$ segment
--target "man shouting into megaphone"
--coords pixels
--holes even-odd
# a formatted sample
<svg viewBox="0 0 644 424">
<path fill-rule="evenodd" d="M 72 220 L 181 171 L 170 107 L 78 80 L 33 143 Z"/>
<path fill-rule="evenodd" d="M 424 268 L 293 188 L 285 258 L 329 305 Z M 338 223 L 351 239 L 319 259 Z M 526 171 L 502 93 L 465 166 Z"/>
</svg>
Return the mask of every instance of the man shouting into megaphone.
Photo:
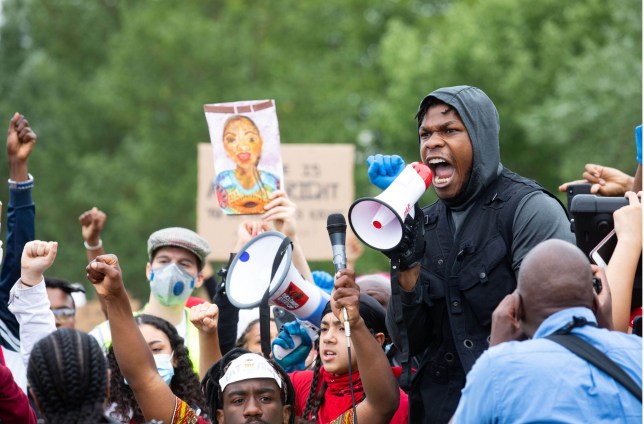
<svg viewBox="0 0 644 424">
<path fill-rule="evenodd" d="M 416 423 L 447 422 L 455 411 L 467 373 L 484 350 L 488 348 L 492 313 L 499 302 L 516 288 L 516 278 L 523 258 L 533 246 L 546 239 L 557 238 L 575 243 L 563 205 L 550 193 L 534 181 L 523 177 L 502 166 L 499 151 L 499 117 L 494 104 L 482 90 L 469 86 L 439 88 L 423 98 L 417 113 L 420 159 L 434 172 L 433 187 L 439 200 L 408 219 L 404 228 L 406 242 L 385 253 L 392 259 L 392 287 L 394 294 L 388 308 L 387 323 L 400 350 L 408 339 L 408 355 L 425 355 L 411 385 L 409 421 Z M 368 158 L 370 181 L 385 190 L 405 167 L 404 161 L 398 156 L 375 155 Z M 403 316 L 396 320 L 396 307 Z"/>
</svg>

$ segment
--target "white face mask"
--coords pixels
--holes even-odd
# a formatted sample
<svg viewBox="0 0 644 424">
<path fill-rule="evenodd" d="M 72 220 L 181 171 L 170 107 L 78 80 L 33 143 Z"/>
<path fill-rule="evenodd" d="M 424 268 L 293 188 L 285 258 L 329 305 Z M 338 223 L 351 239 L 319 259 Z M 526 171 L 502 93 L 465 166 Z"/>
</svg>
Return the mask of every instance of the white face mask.
<svg viewBox="0 0 644 424">
<path fill-rule="evenodd" d="M 173 262 L 169 264 L 152 270 L 150 278 L 150 288 L 155 297 L 161 305 L 168 307 L 185 304 L 185 302 L 192 292 L 195 284 L 195 278 L 175 263 Z"/>
</svg>

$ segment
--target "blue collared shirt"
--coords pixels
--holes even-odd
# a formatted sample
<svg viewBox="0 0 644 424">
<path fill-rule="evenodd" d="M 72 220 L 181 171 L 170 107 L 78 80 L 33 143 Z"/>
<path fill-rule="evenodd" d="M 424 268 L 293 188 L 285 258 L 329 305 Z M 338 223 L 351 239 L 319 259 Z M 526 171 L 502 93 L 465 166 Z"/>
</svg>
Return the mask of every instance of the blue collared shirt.
<svg viewBox="0 0 644 424">
<path fill-rule="evenodd" d="M 586 308 L 577 307 L 563 310 L 550 316 L 541 324 L 531 340 L 519 342 L 507 342 L 488 349 L 477 361 L 467 376 L 467 381 L 454 417 L 454 423 L 526 423 L 530 422 L 567 423 L 642 423 L 642 404 L 625 388 L 608 375 L 559 344 L 544 338 L 572 321 L 573 316 L 586 318 L 590 322 L 597 323 L 592 311 Z M 592 344 L 620 366 L 642 387 L 642 339 L 637 336 L 598 328 L 587 325 L 573 329 L 572 333 Z"/>
</svg>

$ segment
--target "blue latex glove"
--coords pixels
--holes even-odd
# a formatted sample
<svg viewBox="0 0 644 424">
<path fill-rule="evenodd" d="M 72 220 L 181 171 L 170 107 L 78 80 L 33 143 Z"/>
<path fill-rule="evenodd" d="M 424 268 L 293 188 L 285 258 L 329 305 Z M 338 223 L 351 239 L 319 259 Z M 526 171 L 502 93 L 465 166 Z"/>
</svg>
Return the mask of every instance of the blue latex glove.
<svg viewBox="0 0 644 424">
<path fill-rule="evenodd" d="M 312 271 L 312 275 L 315 285 L 317 286 L 329 295 L 334 287 L 334 277 L 327 272 L 319 270 L 315 270 L 317 271 Z"/>
<path fill-rule="evenodd" d="M 635 128 L 636 142 L 636 149 L 637 153 L 636 155 L 637 161 L 641 166 L 642 162 L 642 125 L 640 125 Z"/>
<path fill-rule="evenodd" d="M 402 157 L 395 155 L 384 155 L 379 154 L 367 157 L 368 172 L 368 176 L 371 183 L 383 190 L 385 190 L 404 169 L 406 165 Z"/>
<path fill-rule="evenodd" d="M 301 370 L 305 368 L 305 361 L 312 347 L 312 341 L 308 334 L 298 321 L 294 321 L 284 324 L 279 334 L 272 342 L 273 359 L 277 361 L 287 372 L 292 372 L 297 370 Z M 282 357 L 283 352 L 276 351 L 276 345 L 290 352 Z M 296 345 L 296 340 L 292 337 L 299 337 L 300 343 Z"/>
</svg>

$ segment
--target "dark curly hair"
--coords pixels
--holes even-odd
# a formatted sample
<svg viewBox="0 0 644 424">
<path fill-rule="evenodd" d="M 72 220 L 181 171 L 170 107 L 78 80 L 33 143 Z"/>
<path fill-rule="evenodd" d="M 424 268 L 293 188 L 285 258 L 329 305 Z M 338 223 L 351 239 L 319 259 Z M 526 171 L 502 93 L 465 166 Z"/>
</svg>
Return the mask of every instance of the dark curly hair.
<svg viewBox="0 0 644 424">
<path fill-rule="evenodd" d="M 179 336 L 175 327 L 167 321 L 155 316 L 142 314 L 135 317 L 135 321 L 138 326 L 144 325 L 151 325 L 164 333 L 168 337 L 172 349 L 174 353 L 173 358 L 176 366 L 174 368 L 175 373 L 170 383 L 170 388 L 175 395 L 184 401 L 195 410 L 199 407 L 201 416 L 209 415 L 204 396 L 200 389 L 199 382 L 199 376 L 194 372 L 192 362 L 189 357 L 188 350 L 184 344 L 184 339 Z M 146 421 L 130 386 L 125 384 L 124 379 L 116 359 L 112 345 L 108 350 L 108 363 L 111 371 L 110 384 L 110 391 L 108 402 L 115 406 L 110 414 L 112 418 L 121 419 L 131 417 L 133 422 L 140 423 L 145 423 Z"/>
<path fill-rule="evenodd" d="M 107 364 L 102 350 L 95 339 L 87 334 L 70 328 L 61 328 L 36 343 L 31 353 L 28 365 L 27 376 L 29 384 L 37 400 L 40 409 L 47 423 L 53 424 L 78 423 L 93 423 L 104 422 L 103 406 L 107 390 Z"/>
<path fill-rule="evenodd" d="M 201 383 L 201 387 L 209 407 L 212 412 L 212 423 L 219 424 L 215 413 L 219 409 L 223 409 L 223 393 L 220 388 L 219 381 L 224 374 L 228 366 L 233 360 L 246 353 L 251 353 L 249 350 L 241 348 L 233 348 L 209 369 L 206 374 Z M 295 424 L 296 408 L 294 387 L 286 371 L 276 362 L 270 358 L 266 359 L 279 375 L 284 383 L 280 397 L 283 405 L 291 405 L 291 415 L 289 419 L 289 424 Z"/>
</svg>

